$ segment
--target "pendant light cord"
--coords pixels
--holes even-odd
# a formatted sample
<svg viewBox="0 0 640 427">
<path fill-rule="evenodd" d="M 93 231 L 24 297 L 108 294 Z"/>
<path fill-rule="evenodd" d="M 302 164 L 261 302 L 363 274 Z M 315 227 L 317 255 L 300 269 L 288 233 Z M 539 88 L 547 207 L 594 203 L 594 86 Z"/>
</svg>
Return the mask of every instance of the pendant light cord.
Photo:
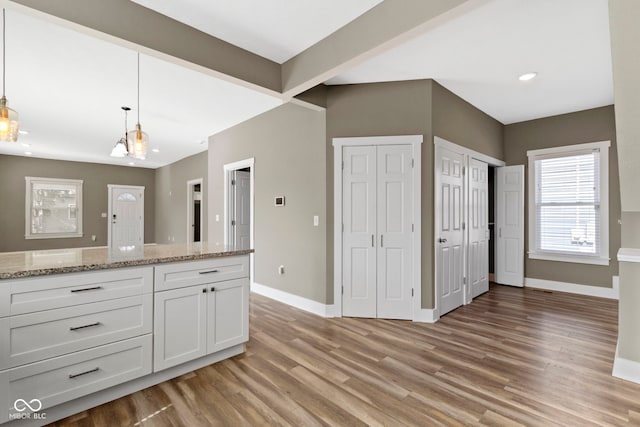
<svg viewBox="0 0 640 427">
<path fill-rule="evenodd" d="M 139 126 L 140 120 L 139 116 L 140 108 L 140 55 L 138 51 L 137 56 L 137 107 L 137 116 L 138 120 L 137 121 Z"/>
<path fill-rule="evenodd" d="M 6 53 L 6 29 L 5 14 L 5 10 L 3 7 L 3 31 L 2 38 L 3 46 L 2 48 L 3 52 L 2 61 L 3 71 L 2 92 L 3 98 L 5 95 L 5 91 L 6 69 L 6 65 L 5 67 L 6 59 L 5 61 Z"/>
</svg>

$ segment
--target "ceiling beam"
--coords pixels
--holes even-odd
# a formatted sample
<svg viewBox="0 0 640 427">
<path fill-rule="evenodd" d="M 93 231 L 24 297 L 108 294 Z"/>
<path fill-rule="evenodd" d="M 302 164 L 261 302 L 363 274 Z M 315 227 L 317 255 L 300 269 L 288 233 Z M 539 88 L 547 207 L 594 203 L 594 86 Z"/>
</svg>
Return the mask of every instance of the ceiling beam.
<svg viewBox="0 0 640 427">
<path fill-rule="evenodd" d="M 284 97 L 289 98 L 301 93 L 382 52 L 392 48 L 437 26 L 488 2 L 488 0 L 384 0 L 384 1 L 327 37 L 284 63 L 282 67 L 282 85 Z"/>
<path fill-rule="evenodd" d="M 272 95 L 281 95 L 281 65 L 186 25 L 128 0 L 11 0 L 1 2 L 12 8 L 115 43 L 148 54 Z"/>
</svg>

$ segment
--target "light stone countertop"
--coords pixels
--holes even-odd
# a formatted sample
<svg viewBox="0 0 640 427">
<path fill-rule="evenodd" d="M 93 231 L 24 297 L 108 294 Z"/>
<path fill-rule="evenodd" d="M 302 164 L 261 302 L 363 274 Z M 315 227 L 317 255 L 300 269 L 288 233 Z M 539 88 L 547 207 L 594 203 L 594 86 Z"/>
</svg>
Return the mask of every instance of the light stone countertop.
<svg viewBox="0 0 640 427">
<path fill-rule="evenodd" d="M 237 249 L 203 242 L 187 244 L 166 244 L 122 247 L 110 249 L 106 247 L 44 250 L 0 253 L 0 280 L 68 273 L 145 265 L 163 263 L 207 259 L 211 258 L 249 254 L 253 253 L 253 249 Z"/>
</svg>

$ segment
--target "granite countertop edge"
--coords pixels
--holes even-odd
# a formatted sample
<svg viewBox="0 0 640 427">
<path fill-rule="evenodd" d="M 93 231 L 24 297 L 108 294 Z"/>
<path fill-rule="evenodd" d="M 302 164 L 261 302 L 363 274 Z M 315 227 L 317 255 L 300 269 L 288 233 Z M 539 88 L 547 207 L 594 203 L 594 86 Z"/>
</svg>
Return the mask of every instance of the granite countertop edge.
<svg viewBox="0 0 640 427">
<path fill-rule="evenodd" d="M 133 260 L 117 261 L 104 263 L 86 264 L 71 266 L 66 266 L 29 270 L 23 270 L 12 272 L 0 272 L 0 280 L 5 280 L 61 274 L 68 273 L 92 271 L 121 268 L 175 262 L 188 261 L 231 256 L 246 255 L 254 252 L 254 249 L 244 249 L 242 250 L 233 250 L 218 252 L 180 255 L 143 259 Z"/>
</svg>

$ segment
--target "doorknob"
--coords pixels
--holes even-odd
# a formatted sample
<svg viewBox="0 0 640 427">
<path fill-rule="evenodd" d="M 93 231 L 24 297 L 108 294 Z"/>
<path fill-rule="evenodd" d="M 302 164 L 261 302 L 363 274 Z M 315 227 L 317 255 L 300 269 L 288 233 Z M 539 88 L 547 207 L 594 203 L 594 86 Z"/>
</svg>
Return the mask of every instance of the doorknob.
<svg viewBox="0 0 640 427">
<path fill-rule="evenodd" d="M 445 238 L 439 238 L 439 243 L 446 243 L 447 241 L 447 239 Z"/>
</svg>

